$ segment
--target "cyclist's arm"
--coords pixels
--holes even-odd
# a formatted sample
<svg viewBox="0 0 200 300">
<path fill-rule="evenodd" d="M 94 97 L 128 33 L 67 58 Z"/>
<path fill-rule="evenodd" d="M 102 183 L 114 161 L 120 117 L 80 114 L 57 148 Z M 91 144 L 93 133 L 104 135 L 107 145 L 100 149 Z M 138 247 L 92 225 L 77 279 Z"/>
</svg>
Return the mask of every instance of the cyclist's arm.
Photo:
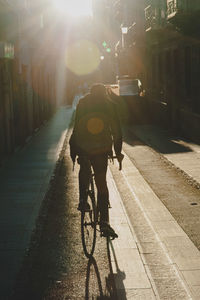
<svg viewBox="0 0 200 300">
<path fill-rule="evenodd" d="M 112 114 L 111 121 L 111 133 L 113 137 L 113 143 L 114 149 L 116 156 L 120 156 L 121 155 L 122 147 L 122 133 L 120 121 L 118 115 L 117 109 L 115 104 L 113 104 Z"/>
<path fill-rule="evenodd" d="M 77 154 L 77 148 L 76 137 L 77 125 L 80 119 L 80 104 L 78 103 L 76 108 L 74 121 L 74 125 L 73 129 L 72 134 L 69 141 L 70 147 L 70 155 L 73 162 L 75 162 L 75 161 Z"/>
</svg>

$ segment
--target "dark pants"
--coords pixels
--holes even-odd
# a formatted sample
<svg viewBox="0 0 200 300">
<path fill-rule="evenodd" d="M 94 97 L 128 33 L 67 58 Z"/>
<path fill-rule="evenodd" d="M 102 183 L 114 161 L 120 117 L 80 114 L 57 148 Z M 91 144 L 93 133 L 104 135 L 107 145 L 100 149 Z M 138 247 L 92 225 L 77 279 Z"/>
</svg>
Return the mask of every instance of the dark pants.
<svg viewBox="0 0 200 300">
<path fill-rule="evenodd" d="M 99 155 L 94 155 L 89 157 L 83 156 L 79 156 L 80 171 L 79 172 L 79 187 L 80 199 L 86 199 L 87 195 L 87 191 L 89 183 L 90 173 L 90 166 L 92 166 L 94 173 L 95 177 L 95 181 L 97 189 L 97 197 L 99 206 L 100 214 L 100 222 L 108 222 L 109 220 L 108 208 L 109 200 L 109 194 L 106 180 L 106 176 L 108 163 L 108 155 L 106 154 L 103 154 Z"/>
</svg>

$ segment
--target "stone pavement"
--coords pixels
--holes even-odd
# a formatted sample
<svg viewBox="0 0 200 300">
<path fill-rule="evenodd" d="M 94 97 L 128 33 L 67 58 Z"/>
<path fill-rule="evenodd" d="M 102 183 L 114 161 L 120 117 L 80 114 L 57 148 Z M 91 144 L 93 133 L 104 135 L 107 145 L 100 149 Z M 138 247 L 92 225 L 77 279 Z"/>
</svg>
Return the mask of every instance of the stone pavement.
<svg viewBox="0 0 200 300">
<path fill-rule="evenodd" d="M 112 262 L 113 274 L 115 278 L 117 291 L 120 300 L 133 299 L 165 299 L 169 300 L 174 299 L 200 299 L 200 253 L 170 213 L 156 195 L 129 159 L 125 154 L 122 171 L 120 175 L 112 165 L 110 168 L 112 173 L 108 179 L 110 190 L 110 200 L 112 208 L 110 212 L 111 224 L 119 234 L 119 238 L 111 242 L 110 247 Z M 170 135 L 168 131 L 149 125 L 132 126 L 131 131 L 142 140 L 160 153 L 169 161 L 183 172 L 200 186 L 200 145 Z"/>
<path fill-rule="evenodd" d="M 0 299 L 5 300 L 9 298 L 15 278 L 20 266 L 24 254 L 29 244 L 32 231 L 34 229 L 35 221 L 38 215 L 41 203 L 48 188 L 49 182 L 56 164 L 60 152 L 62 148 L 73 110 L 68 107 L 61 107 L 57 112 L 52 119 L 47 122 L 30 140 L 23 149 L 20 149 L 6 161 L 4 165 L 0 170 L 0 261 Z"/>
<path fill-rule="evenodd" d="M 191 299 L 196 300 L 200 299 L 200 253 L 189 238 L 150 187 L 128 157 L 126 154 L 123 163 L 123 169 L 121 175 L 115 166 L 109 166 L 113 175 L 109 174 L 108 179 L 110 194 L 110 201 L 112 209 L 110 211 L 110 220 L 111 224 L 119 235 L 119 238 L 110 242 L 110 247 L 113 275 L 115 279 L 117 292 L 119 300 L 135 299 L 146 300 L 160 299 L 173 300 L 187 300 Z"/>
</svg>

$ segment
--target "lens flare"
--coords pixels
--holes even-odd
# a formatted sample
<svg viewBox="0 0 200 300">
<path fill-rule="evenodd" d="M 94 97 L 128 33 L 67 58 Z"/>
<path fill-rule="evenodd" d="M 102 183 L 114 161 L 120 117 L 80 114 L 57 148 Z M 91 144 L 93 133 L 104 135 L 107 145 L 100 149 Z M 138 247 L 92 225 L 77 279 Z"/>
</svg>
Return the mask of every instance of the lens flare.
<svg viewBox="0 0 200 300">
<path fill-rule="evenodd" d="M 88 120 L 87 124 L 87 128 L 90 133 L 94 135 L 98 134 L 102 132 L 104 128 L 104 123 L 102 119 L 98 118 L 92 118 Z"/>
<path fill-rule="evenodd" d="M 86 40 L 80 40 L 70 46 L 69 47 L 66 54 L 66 66 L 73 72 L 77 75 L 86 75 L 91 73 L 95 71 L 98 67 L 100 63 L 100 56 L 101 56 L 100 52 L 98 48 L 95 44 L 90 41 Z"/>
</svg>

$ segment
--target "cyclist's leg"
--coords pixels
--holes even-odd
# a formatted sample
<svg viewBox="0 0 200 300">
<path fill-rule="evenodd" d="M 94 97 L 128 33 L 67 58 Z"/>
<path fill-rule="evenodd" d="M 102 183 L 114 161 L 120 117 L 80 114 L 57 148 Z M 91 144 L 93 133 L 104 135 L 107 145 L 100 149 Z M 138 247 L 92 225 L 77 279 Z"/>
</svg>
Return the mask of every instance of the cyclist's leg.
<svg viewBox="0 0 200 300">
<path fill-rule="evenodd" d="M 106 180 L 106 176 L 108 163 L 108 159 L 107 155 L 103 154 L 101 155 L 97 155 L 93 156 L 90 158 L 92 166 L 94 171 L 95 177 L 95 181 L 97 188 L 97 196 L 100 212 L 100 223 L 109 223 L 108 205 L 109 203 L 109 193 Z"/>
<path fill-rule="evenodd" d="M 79 156 L 78 161 L 79 165 L 80 163 L 79 176 L 79 203 L 84 203 L 87 199 L 87 191 L 89 186 L 89 182 L 91 170 L 91 164 L 87 156 Z"/>
<path fill-rule="evenodd" d="M 109 204 L 109 193 L 106 180 L 106 176 L 108 164 L 108 156 L 104 154 L 105 155 L 98 155 L 91 158 L 90 158 L 92 166 L 94 170 L 96 186 L 97 186 L 97 195 L 100 212 L 100 229 L 103 236 L 108 237 L 108 236 L 114 239 L 114 238 L 118 237 L 114 230 L 109 224 L 109 214 L 108 210 Z"/>
</svg>

